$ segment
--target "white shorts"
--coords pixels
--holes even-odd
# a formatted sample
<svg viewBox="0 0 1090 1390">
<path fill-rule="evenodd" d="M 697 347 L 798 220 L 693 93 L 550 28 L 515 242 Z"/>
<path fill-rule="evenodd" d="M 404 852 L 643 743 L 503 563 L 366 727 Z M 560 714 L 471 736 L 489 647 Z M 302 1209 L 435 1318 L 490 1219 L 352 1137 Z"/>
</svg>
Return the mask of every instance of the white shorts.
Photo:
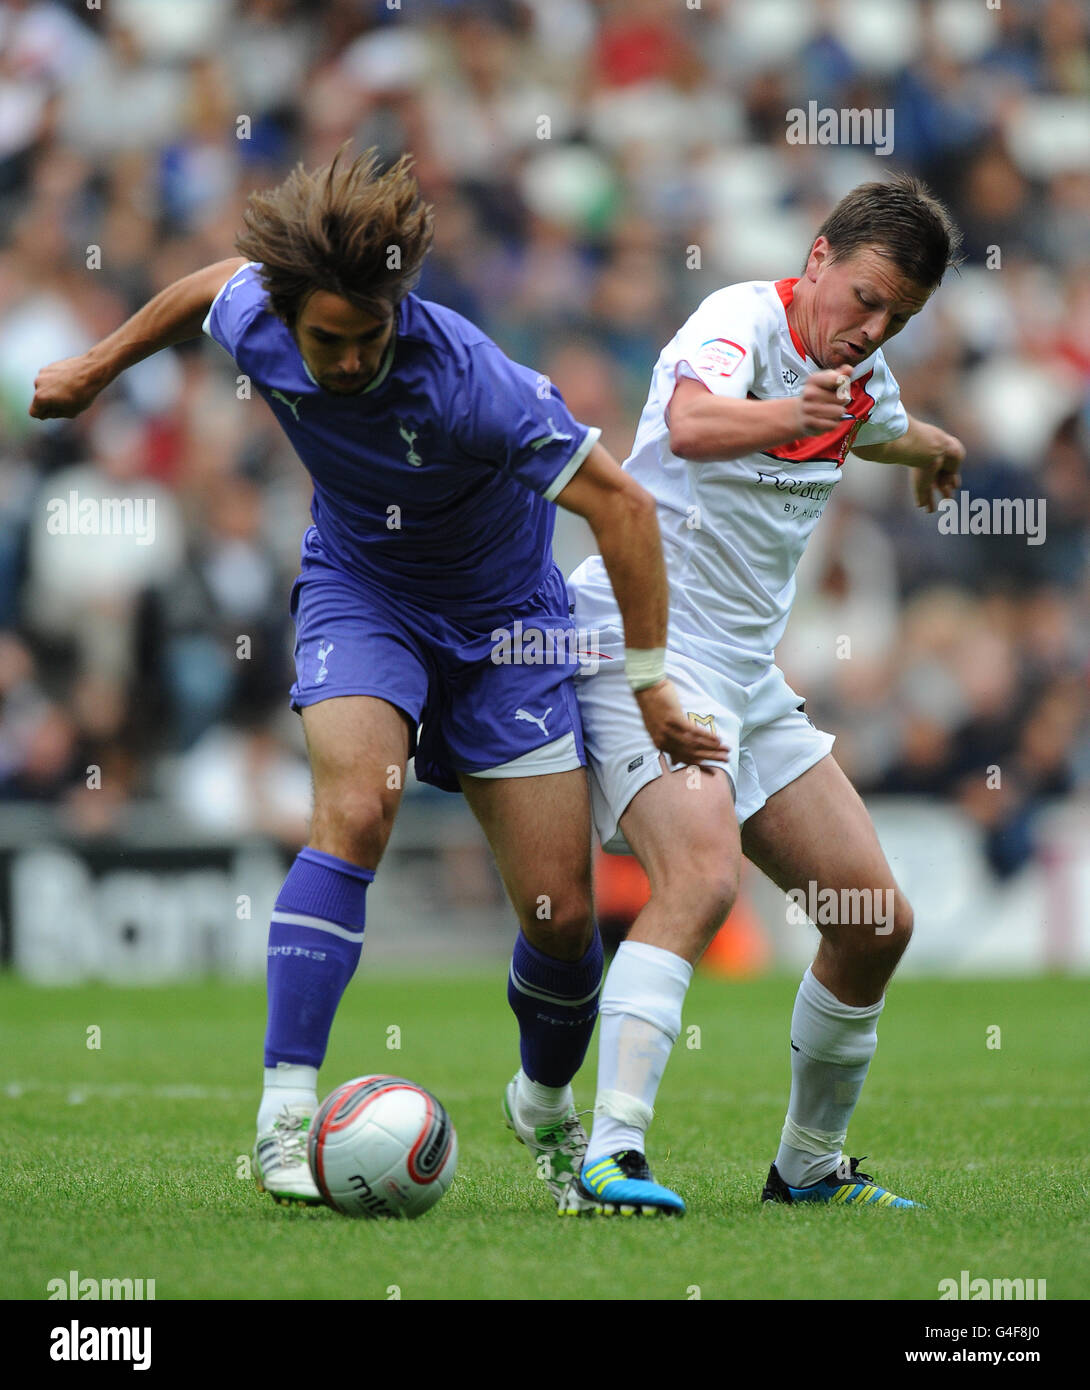
<svg viewBox="0 0 1090 1390">
<path fill-rule="evenodd" d="M 667 652 L 666 671 L 676 688 L 685 714 L 717 733 L 730 750 L 728 760 L 704 764 L 724 769 L 732 782 L 739 825 L 761 809 L 768 799 L 826 756 L 834 745 L 834 736 L 815 728 L 803 708 L 804 700 L 790 688 L 778 666 L 751 667 L 745 684 L 673 648 Z M 618 822 L 640 788 L 662 775 L 661 756 L 651 740 L 625 675 L 623 639 L 615 628 L 594 633 L 601 658 L 596 672 L 576 678 L 590 783 L 592 812 L 601 844 L 610 853 L 631 853 Z M 685 765 L 668 760 L 672 772 Z"/>
</svg>

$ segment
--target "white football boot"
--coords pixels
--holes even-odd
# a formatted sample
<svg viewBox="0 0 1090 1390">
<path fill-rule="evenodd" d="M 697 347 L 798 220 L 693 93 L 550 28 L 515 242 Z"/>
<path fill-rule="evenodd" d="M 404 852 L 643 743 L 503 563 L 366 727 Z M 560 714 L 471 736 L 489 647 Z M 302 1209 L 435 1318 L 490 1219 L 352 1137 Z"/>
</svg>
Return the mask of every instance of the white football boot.
<svg viewBox="0 0 1090 1390">
<path fill-rule="evenodd" d="M 307 1157 L 307 1135 L 313 1112 L 310 1107 L 299 1105 L 285 1105 L 268 1129 L 258 1134 L 254 1149 L 254 1176 L 258 1191 L 267 1193 L 278 1203 L 324 1204 L 324 1200 L 313 1179 Z"/>
<path fill-rule="evenodd" d="M 505 1088 L 503 1112 L 507 1125 L 533 1155 L 538 1174 L 557 1205 L 558 1215 L 567 1216 L 589 1214 L 597 1209 L 597 1202 L 581 1190 L 577 1180 L 587 1148 L 588 1137 L 572 1105 L 564 1118 L 547 1125 L 533 1126 L 522 1122 L 516 1112 L 519 1073 Z"/>
</svg>

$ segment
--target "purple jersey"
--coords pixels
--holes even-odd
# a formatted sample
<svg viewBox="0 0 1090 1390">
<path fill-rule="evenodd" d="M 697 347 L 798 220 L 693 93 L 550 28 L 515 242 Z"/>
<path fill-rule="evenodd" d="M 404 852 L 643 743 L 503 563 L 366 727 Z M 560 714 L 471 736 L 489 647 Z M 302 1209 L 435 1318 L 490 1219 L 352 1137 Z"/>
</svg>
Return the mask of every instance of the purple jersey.
<svg viewBox="0 0 1090 1390">
<path fill-rule="evenodd" d="M 326 557 L 349 574 L 448 613 L 514 607 L 538 591 L 552 566 L 553 500 L 576 472 L 601 433 L 577 423 L 547 379 L 509 360 L 487 336 L 454 311 L 408 294 L 397 308 L 394 334 L 376 376 L 362 392 L 347 397 L 326 391 L 313 379 L 288 328 L 270 309 L 254 262 L 223 285 L 205 320 L 204 331 L 225 348 L 269 404 L 314 482 L 312 513 Z"/>
</svg>

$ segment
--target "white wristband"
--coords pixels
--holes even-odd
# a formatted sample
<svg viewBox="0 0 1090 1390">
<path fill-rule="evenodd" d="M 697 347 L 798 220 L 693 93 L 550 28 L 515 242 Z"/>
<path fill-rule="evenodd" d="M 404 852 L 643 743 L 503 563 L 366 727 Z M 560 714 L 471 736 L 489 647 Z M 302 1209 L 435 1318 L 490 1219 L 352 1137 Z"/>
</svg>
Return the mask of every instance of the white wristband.
<svg viewBox="0 0 1090 1390">
<path fill-rule="evenodd" d="M 637 692 L 649 688 L 666 678 L 665 663 L 666 649 L 662 647 L 651 649 L 636 649 L 625 647 L 625 666 L 626 676 L 633 691 Z"/>
</svg>

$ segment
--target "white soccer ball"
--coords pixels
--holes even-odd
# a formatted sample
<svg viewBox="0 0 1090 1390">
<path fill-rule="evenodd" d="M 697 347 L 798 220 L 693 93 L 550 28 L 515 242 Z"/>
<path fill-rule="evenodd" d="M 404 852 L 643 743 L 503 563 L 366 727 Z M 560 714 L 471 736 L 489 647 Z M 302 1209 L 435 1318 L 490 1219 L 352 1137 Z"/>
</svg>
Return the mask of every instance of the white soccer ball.
<svg viewBox="0 0 1090 1390">
<path fill-rule="evenodd" d="M 446 1110 L 430 1092 L 401 1077 L 376 1074 L 354 1078 L 335 1089 L 322 1104 L 312 1120 L 308 1134 L 308 1160 L 315 1183 L 328 1204 L 346 1216 L 415 1218 L 436 1204 L 454 1179 L 457 1161 L 457 1136 Z"/>
</svg>

